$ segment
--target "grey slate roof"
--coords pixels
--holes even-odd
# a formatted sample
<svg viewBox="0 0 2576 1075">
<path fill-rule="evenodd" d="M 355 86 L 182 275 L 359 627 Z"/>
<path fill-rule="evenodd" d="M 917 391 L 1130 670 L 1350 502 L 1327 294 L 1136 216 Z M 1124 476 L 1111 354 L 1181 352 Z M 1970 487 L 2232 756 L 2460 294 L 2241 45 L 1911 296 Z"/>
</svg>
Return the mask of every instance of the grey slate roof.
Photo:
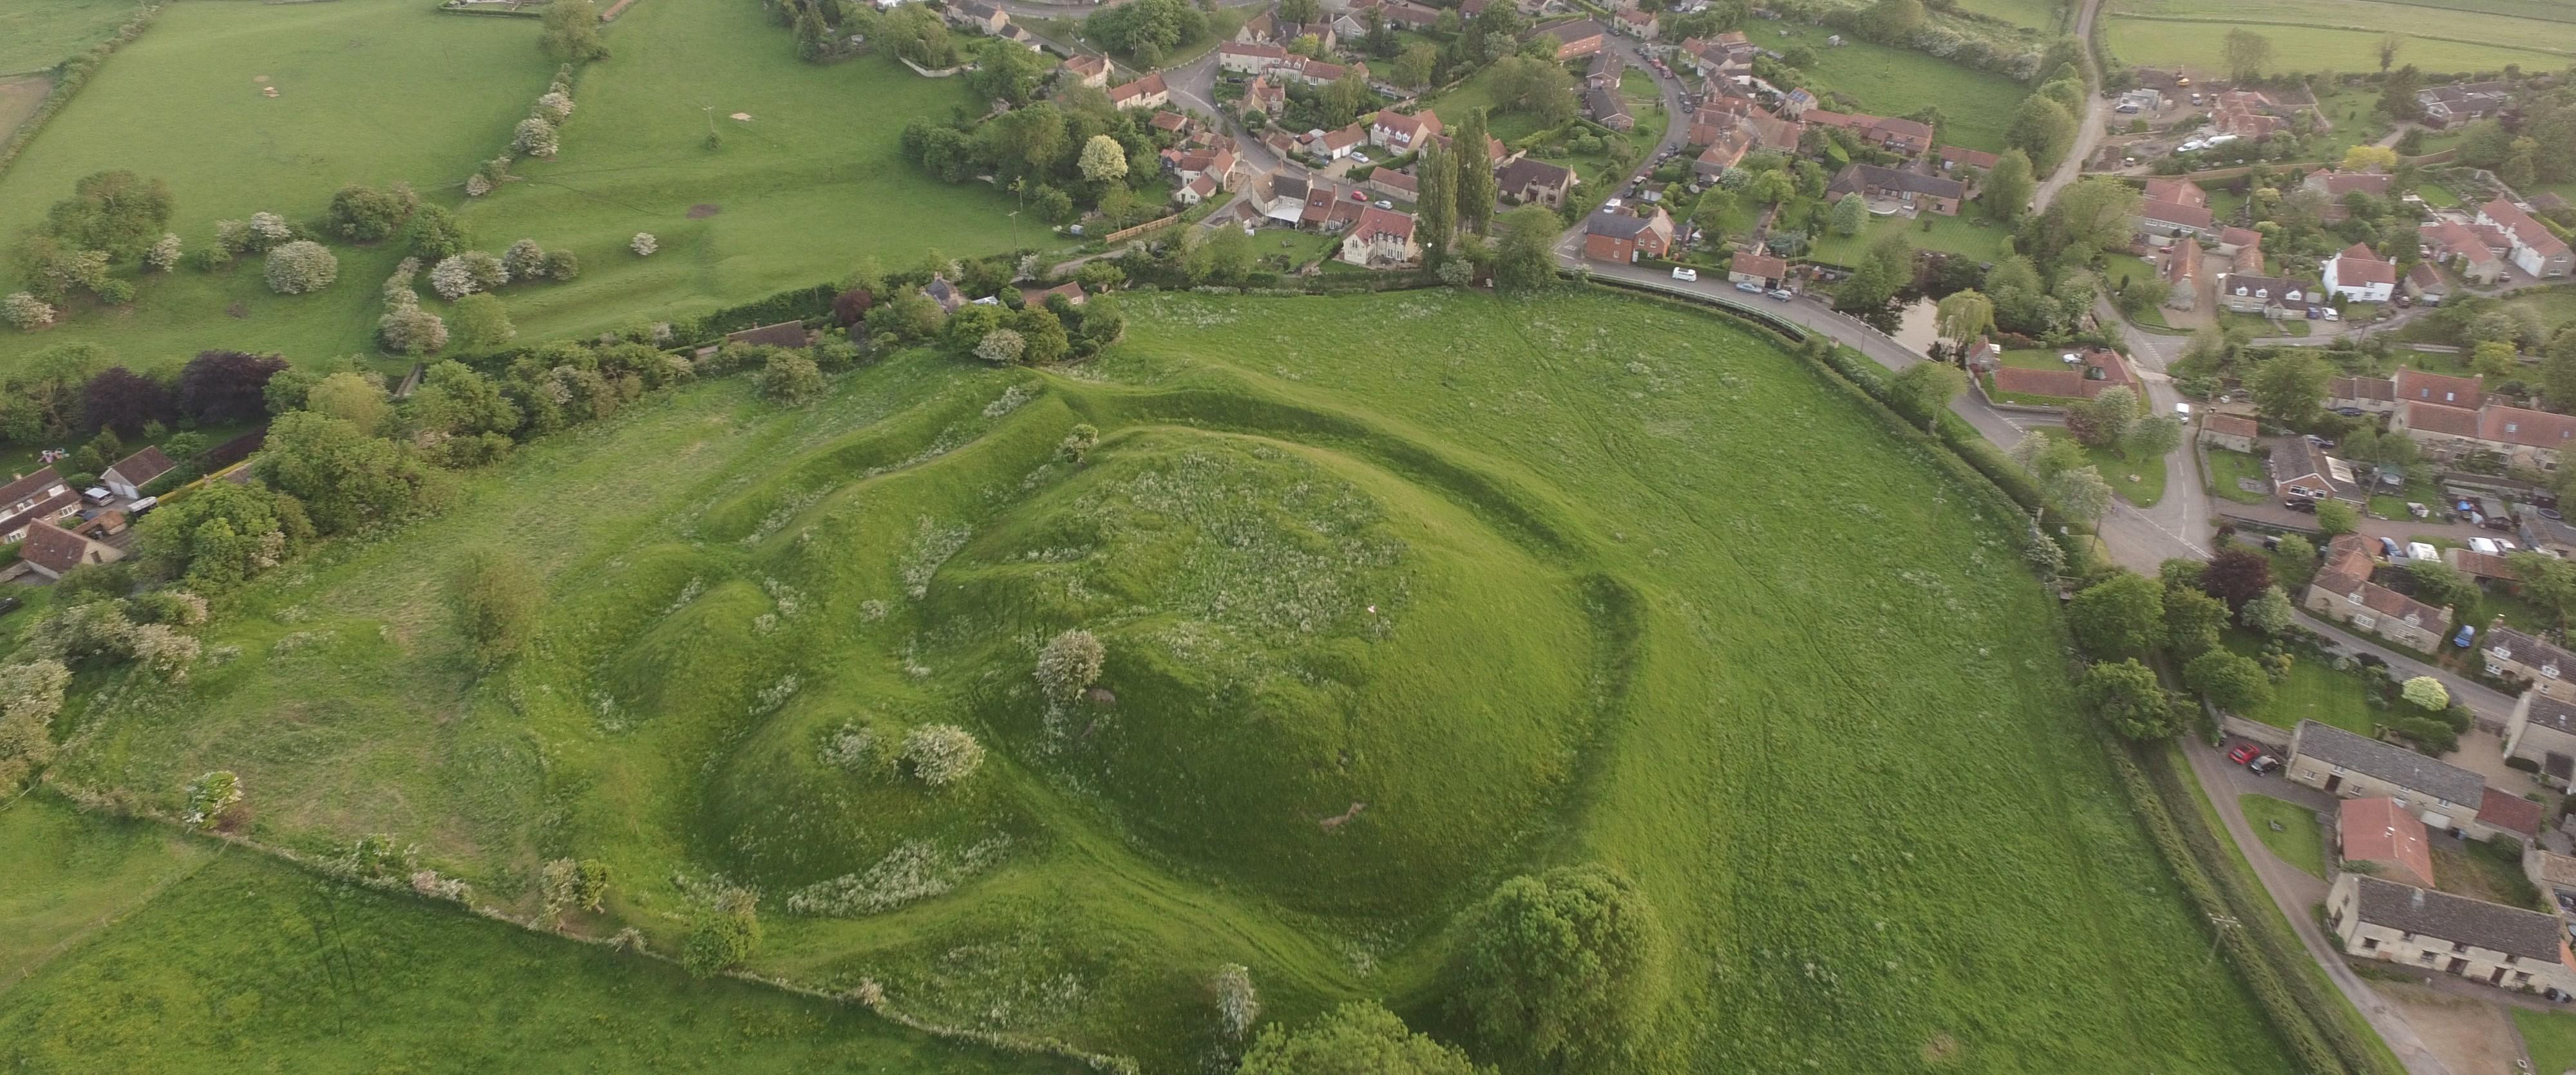
<svg viewBox="0 0 2576 1075">
<path fill-rule="evenodd" d="M 1586 233 L 1624 239 L 1632 239 L 1643 232 L 1651 222 L 1651 218 L 1633 216 L 1604 209 L 1594 213 L 1587 218 Z"/>
<path fill-rule="evenodd" d="M 2571 658 L 2567 651 L 2520 631 L 2505 627 L 2499 624 L 2488 628 L 2481 650 L 2502 648 L 2508 652 L 2514 662 L 2533 668 L 2556 666 L 2564 672 L 2576 671 L 2576 658 Z"/>
<path fill-rule="evenodd" d="M 2533 725 L 2550 728 L 2567 734 L 2576 735 L 2576 704 L 2564 702 L 2542 693 L 2533 693 L 2527 719 Z"/>
<path fill-rule="evenodd" d="M 2485 786 L 2480 775 L 2406 749 L 2312 720 L 2302 720 L 2294 735 L 2293 753 L 2307 756 L 2461 806 L 2475 808 L 2483 801 Z"/>
<path fill-rule="evenodd" d="M 2357 876 L 2356 915 L 2364 922 L 2443 940 L 2460 942 L 2554 965 L 2561 961 L 2561 929 L 2556 916 L 2419 888 L 2370 876 Z"/>
</svg>

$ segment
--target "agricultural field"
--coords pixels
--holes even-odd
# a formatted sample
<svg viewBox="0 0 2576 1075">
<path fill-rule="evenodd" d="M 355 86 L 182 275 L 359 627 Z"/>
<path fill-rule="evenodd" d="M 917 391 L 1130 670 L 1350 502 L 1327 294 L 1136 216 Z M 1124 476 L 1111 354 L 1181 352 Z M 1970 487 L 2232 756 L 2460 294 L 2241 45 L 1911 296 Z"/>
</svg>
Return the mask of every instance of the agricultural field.
<svg viewBox="0 0 2576 1075">
<path fill-rule="evenodd" d="M 167 181 L 177 205 L 172 226 L 192 249 L 212 241 L 216 221 L 269 210 L 299 221 L 318 217 L 340 185 L 408 181 L 432 199 L 446 199 L 475 163 L 498 152 L 555 67 L 536 49 L 533 20 L 445 16 L 405 0 L 349 0 L 328 4 L 179 4 L 164 12 L 151 30 L 121 50 L 0 177 L 0 229 L 14 235 L 91 172 L 120 168 Z M 85 310 L 45 333 L 0 332 L 0 373 L 37 349 L 69 341 L 103 342 L 136 368 L 165 368 L 209 347 L 280 351 L 309 363 L 369 348 L 380 305 L 375 286 L 392 268 L 392 250 L 340 248 L 341 281 L 323 293 L 285 298 L 268 291 L 254 262 L 211 274 L 190 269 L 142 280 L 136 305 L 112 311 Z"/>
<path fill-rule="evenodd" d="M 2273 59 L 2265 73 L 2378 70 L 2377 43 L 2391 32 L 2406 39 L 2396 61 L 2433 73 L 2497 71 L 2512 63 L 2529 70 L 2557 70 L 2576 57 L 2576 13 L 2565 4 L 2494 2 L 2420 5 L 2373 0 L 2118 0 L 2104 26 L 2108 48 L 2123 62 L 2154 67 L 2179 67 L 2203 74 L 2218 74 L 2221 38 L 2239 24 L 2273 39 Z"/>
<path fill-rule="evenodd" d="M 157 826 L 95 818 L 57 806 L 50 798 L 29 797 L 0 808 L 0 860 L 11 864 L 0 876 L 0 948 L 0 996 L 41 967 L 204 864 L 213 855 L 213 847 Z"/>
<path fill-rule="evenodd" d="M 2021 26 L 2054 33 L 2060 30 L 2078 6 L 2049 0 L 1963 0 L 1957 5 L 1960 10 L 1993 17 Z"/>
<path fill-rule="evenodd" d="M 1012 248 L 1063 246 L 1032 213 L 1014 219 L 1012 199 L 984 184 L 941 184 L 899 154 L 900 128 L 913 116 L 942 117 L 977 106 L 960 79 L 921 79 L 884 54 L 823 67 L 796 60 L 788 32 L 751 7 L 714 0 L 679 0 L 631 7 L 606 34 L 612 58 L 584 68 L 575 88 L 580 109 L 566 126 L 558 159 L 522 162 L 521 181 L 466 206 L 460 215 L 479 243 L 495 249 L 523 235 L 577 252 L 585 271 L 577 282 L 503 293 L 522 335 L 539 338 L 589 333 L 642 316 L 686 316 L 843 276 L 863 256 L 891 267 L 915 265 L 935 251 L 949 257 L 981 256 Z M 647 260 L 626 249 L 637 231 L 654 233 L 661 249 Z M 722 133 L 722 147 L 711 152 L 703 144 L 711 128 Z M 451 165 L 461 177 L 477 158 Z"/>
<path fill-rule="evenodd" d="M 1777 344 L 1704 314 L 1590 290 L 1519 302 L 1443 291 L 1306 300 L 1135 295 L 1125 344 L 1077 372 L 996 371 L 917 351 L 840 378 L 822 401 L 782 412 L 733 379 L 675 389 L 470 478 L 444 514 L 375 541 L 342 543 L 225 599 L 205 641 L 221 657 L 175 689 L 97 691 L 54 778 L 164 803 L 206 768 L 241 772 L 258 838 L 328 855 L 381 831 L 490 901 L 526 911 L 536 863 L 561 854 L 605 859 L 619 881 L 592 932 L 633 925 L 661 952 L 711 885 L 756 888 L 767 935 L 752 967 L 832 990 L 875 980 L 896 1012 L 1138 1057 L 1148 1072 L 1198 1071 L 1216 1042 L 1205 977 L 1224 961 L 1250 966 L 1271 1019 L 1296 1024 L 1338 999 L 1381 996 L 1418 1027 L 1463 1038 L 1439 985 L 1456 912 L 1513 873 L 1590 861 L 1630 872 L 1658 908 L 1671 944 L 1645 1070 L 1907 1069 L 1931 1052 L 1978 1071 L 2290 1070 L 2249 996 L 2202 953 L 2206 938 L 2113 787 L 2100 741 L 2071 705 L 2053 613 L 2011 544 L 2012 505 L 1961 481 Z M 493 673 L 477 672 L 443 595 L 452 549 L 505 547 L 542 577 L 547 601 L 528 647 Z M 453 996 L 564 995 L 614 958 L 587 951 L 546 961 L 561 982 L 523 990 L 475 967 L 485 927 L 420 910 L 377 927 L 459 955 Z M 991 752 L 973 777 L 930 788 L 895 759 L 913 728 L 964 726 Z M 1029 674 L 1040 642 L 1078 626 L 1106 644 L 1098 692 L 1047 697 Z M 0 1016 L 87 989 L 127 962 L 54 966 Z M 134 934 L 203 966 L 233 940 L 181 942 L 178 922 Z M 78 1024 L 105 1039 L 147 1037 L 116 1008 Z M 1077 421 L 1100 428 L 1099 448 L 1072 463 L 1056 447 Z M 673 982 L 635 984 L 637 1019 L 658 1018 Z M 187 900 L 213 916 L 254 895 L 247 884 Z"/>
<path fill-rule="evenodd" d="M 444 906 L 325 880 L 248 851 L 217 852 L 210 840 L 181 843 L 175 874 L 161 845 L 185 840 L 158 826 L 61 840 L 61 830 L 100 827 L 45 799 L 28 799 L 0 812 L 0 848 L 74 860 L 81 869 L 124 855 L 125 882 L 140 887 L 157 867 L 166 876 L 146 901 L 71 944 L 26 980 L 0 979 L 0 1061 L 17 1070 L 172 1072 L 198 1067 L 210 1054 L 255 1060 L 257 1069 L 280 1072 L 384 1070 L 389 1057 L 418 1059 L 422 1070 L 852 1072 L 939 1075 L 1077 1071 L 1079 1066 L 1042 1057 L 1003 1055 L 903 1029 L 859 1009 L 732 981 L 694 981 L 667 963 L 539 936 Z M 17 927 L 19 907 L 0 888 L 0 924 Z"/>
<path fill-rule="evenodd" d="M 1756 44 L 1775 50 L 1802 43 L 1817 53 L 1817 63 L 1807 72 L 1818 95 L 1830 90 L 1854 98 L 1862 111 L 1902 117 L 1931 104 L 1938 106 L 1942 119 L 1937 135 L 1947 144 L 2001 153 L 2013 111 L 2030 90 L 2006 77 L 1938 59 L 1925 53 L 1879 45 L 1849 37 L 1839 48 L 1826 46 L 1827 29 L 1765 21 L 1751 32 Z"/>
<path fill-rule="evenodd" d="M 142 5 L 133 0 L 19 0 L 0 8 L 0 77 L 50 69 L 109 38 L 119 26 L 131 19 Z M 5 135 L 11 125 L 0 112 L 0 135 Z"/>
</svg>

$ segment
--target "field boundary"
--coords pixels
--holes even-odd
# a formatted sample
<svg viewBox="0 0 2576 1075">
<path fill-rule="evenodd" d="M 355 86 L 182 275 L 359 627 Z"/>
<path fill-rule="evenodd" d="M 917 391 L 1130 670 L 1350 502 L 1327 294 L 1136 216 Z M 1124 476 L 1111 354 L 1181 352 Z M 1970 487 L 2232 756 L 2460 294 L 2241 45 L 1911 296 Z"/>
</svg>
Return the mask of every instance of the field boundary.
<svg viewBox="0 0 2576 1075">
<path fill-rule="evenodd" d="M 2111 17 L 2139 21 L 2196 24 L 2266 26 L 2372 34 L 2385 34 L 2387 30 L 2360 26 L 2276 20 L 2126 13 L 2116 13 Z M 2465 39 L 2418 33 L 2407 33 L 2400 36 L 2480 48 L 2488 48 L 2576 57 L 2576 49 L 2555 48 L 2528 44 L 2504 44 L 2492 41 Z"/>
<path fill-rule="evenodd" d="M 36 109 L 0 142 L 0 174 L 5 174 L 16 158 L 72 97 L 91 79 L 110 56 L 147 30 L 167 6 L 166 2 L 143 7 L 106 40 L 77 57 L 58 65 L 58 80 Z"/>
</svg>

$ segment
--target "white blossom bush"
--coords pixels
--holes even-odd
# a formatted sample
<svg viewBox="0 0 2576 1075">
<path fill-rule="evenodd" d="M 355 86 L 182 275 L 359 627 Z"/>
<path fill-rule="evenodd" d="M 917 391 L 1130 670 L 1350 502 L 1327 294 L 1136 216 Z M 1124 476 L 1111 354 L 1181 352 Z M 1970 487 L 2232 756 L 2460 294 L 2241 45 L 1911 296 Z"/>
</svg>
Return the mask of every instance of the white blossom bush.
<svg viewBox="0 0 2576 1075">
<path fill-rule="evenodd" d="M 861 772 L 875 764 L 876 737 L 872 729 L 854 724 L 845 724 L 824 738 L 818 752 L 819 760 L 825 765 L 853 772 Z"/>
<path fill-rule="evenodd" d="M 904 742 L 903 759 L 911 764 L 916 777 L 934 787 L 947 785 L 966 779 L 978 769 L 984 760 L 985 750 L 970 732 L 954 725 L 935 724 L 917 727 L 908 732 Z"/>
<path fill-rule="evenodd" d="M 559 149 L 558 133 L 554 125 L 541 118 L 531 117 L 520 122 L 515 129 L 512 149 L 536 157 L 553 157 Z"/>
<path fill-rule="evenodd" d="M 987 333 L 974 349 L 974 353 L 978 358 L 995 365 L 1009 365 L 1018 361 L 1025 351 L 1025 338 L 1016 330 L 1001 328 Z"/>
<path fill-rule="evenodd" d="M 389 353 L 407 356 L 431 354 L 443 349 L 448 344 L 449 334 L 442 317 L 421 307 L 416 297 L 390 307 L 380 319 L 377 332 L 379 343 Z"/>
<path fill-rule="evenodd" d="M 200 828 L 211 826 L 224 811 L 242 800 L 244 791 L 238 778 L 232 771 L 219 771 L 205 773 L 189 784 L 186 790 L 187 801 L 182 817 L 183 823 Z"/>
<path fill-rule="evenodd" d="M 264 276 L 272 290 L 281 294 L 302 294 L 322 290 L 335 281 L 339 270 L 337 257 L 320 244 L 309 240 L 297 240 L 278 247 L 268 254 Z"/>
<path fill-rule="evenodd" d="M 167 625 L 155 623 L 138 625 L 134 629 L 129 643 L 135 660 L 143 668 L 168 683 L 185 682 L 187 667 L 196 660 L 201 651 L 199 641 Z"/>
<path fill-rule="evenodd" d="M 1260 1014 L 1261 1006 L 1247 967 L 1230 963 L 1220 967 L 1211 982 L 1211 987 L 1216 996 L 1221 1028 L 1227 1037 L 1238 1040 L 1244 1038 Z"/>
<path fill-rule="evenodd" d="M 502 263 L 510 279 L 521 280 L 538 279 L 544 277 L 546 252 L 533 238 L 523 238 L 510 244 L 502 256 Z"/>
<path fill-rule="evenodd" d="M 51 325 L 56 318 L 56 309 L 28 291 L 17 291 L 0 300 L 0 318 L 5 318 L 12 326 L 22 330 L 31 331 Z"/>
<path fill-rule="evenodd" d="M 1088 630 L 1075 629 L 1062 632 L 1044 646 L 1038 656 L 1034 674 L 1046 696 L 1060 702 L 1071 702 L 1078 697 L 1100 677 L 1105 659 L 1105 646 Z"/>
<path fill-rule="evenodd" d="M 180 261 L 183 251 L 181 239 L 174 233 L 164 233 L 147 251 L 144 258 L 145 264 L 156 271 L 168 272 L 174 269 Z"/>
<path fill-rule="evenodd" d="M 481 174 L 477 173 L 468 177 L 465 182 L 464 189 L 468 196 L 478 198 L 489 194 L 494 188 L 493 182 Z"/>
<path fill-rule="evenodd" d="M 568 94 L 558 91 L 551 91 L 537 98 L 534 110 L 537 117 L 559 126 L 567 119 L 574 109 L 574 103 Z"/>
<path fill-rule="evenodd" d="M 927 841 L 907 840 L 864 871 L 819 882 L 789 893 L 785 904 L 791 913 L 827 917 L 850 917 L 884 912 L 950 892 L 959 884 L 997 862 L 1008 848 L 1008 839 L 996 835 L 952 854 Z"/>
<path fill-rule="evenodd" d="M 294 240 L 294 230 L 281 215 L 267 212 L 255 212 L 246 225 L 249 242 L 248 252 L 263 252 Z"/>
<path fill-rule="evenodd" d="M 655 253 L 658 248 L 658 241 L 654 235 L 648 232 L 638 232 L 630 243 L 630 249 L 639 256 L 650 256 Z"/>
<path fill-rule="evenodd" d="M 467 251 L 441 260 L 429 272 L 431 288 L 443 298 L 452 301 L 476 292 L 496 289 L 510 280 L 509 272 L 501 259 L 487 252 Z"/>
<path fill-rule="evenodd" d="M 62 662 L 48 659 L 0 667 L 0 794 L 14 791 L 38 767 L 48 762 L 55 750 L 50 725 L 62 709 L 70 672 Z"/>
</svg>

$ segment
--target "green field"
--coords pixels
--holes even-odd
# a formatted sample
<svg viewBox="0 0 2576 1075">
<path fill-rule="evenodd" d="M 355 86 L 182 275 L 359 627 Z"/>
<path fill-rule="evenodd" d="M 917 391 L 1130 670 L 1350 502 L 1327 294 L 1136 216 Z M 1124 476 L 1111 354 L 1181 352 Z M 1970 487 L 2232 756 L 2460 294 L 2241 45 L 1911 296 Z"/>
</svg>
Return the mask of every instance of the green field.
<svg viewBox="0 0 2576 1075">
<path fill-rule="evenodd" d="M 2507 305 L 2533 310 L 2541 317 L 2543 324 L 2553 328 L 2576 323 L 2576 286 L 2561 286 L 2526 290 L 2515 293 L 2506 300 Z"/>
<path fill-rule="evenodd" d="M 2322 880 L 2327 876 L 2326 852 L 2318 815 L 2314 811 L 2274 797 L 2251 793 L 2238 795 L 2240 807 L 2258 838 L 2274 856 Z"/>
<path fill-rule="evenodd" d="M 2527 70 L 2556 70 L 2576 56 L 2576 34 L 2567 5 L 2542 3 L 2410 4 L 2362 0 L 2121 0 L 2103 28 L 2108 46 L 2123 62 L 2211 73 L 2218 71 L 2221 39 L 2232 26 L 2243 25 L 2272 39 L 2275 53 L 2265 73 L 2378 70 L 2377 43 L 2392 32 L 2407 39 L 2395 62 L 2438 73 L 2500 70 L 2505 64 L 2520 64 Z"/>
<path fill-rule="evenodd" d="M 0 978 L 0 1064 L 26 1071 L 180 1072 L 222 1054 L 273 1072 L 424 1071 L 593 1071 L 880 1072 L 920 1075 L 1077 1071 L 1079 1066 L 1042 1057 L 1001 1055 L 903 1029 L 858 1009 L 737 982 L 692 980 L 669 964 L 535 935 L 444 906 L 327 881 L 245 850 L 216 855 L 208 842 L 178 850 L 194 866 L 143 906 L 75 944 L 23 983 Z M 25 851 L 120 872 L 136 883 L 169 870 L 168 830 L 90 822 L 48 802 L 28 800 L 0 813 L 0 840 L 16 873 Z M 0 894 L 0 936 L 16 932 L 20 908 Z"/>
<path fill-rule="evenodd" d="M 0 8 L 0 75 L 17 74 L 51 68 L 107 39 L 117 28 L 135 15 L 141 6 L 133 0 L 16 0 Z M 9 124 L 0 121 L 0 135 L 6 134 Z"/>
<path fill-rule="evenodd" d="M 1963 0 L 1957 6 L 1962 10 L 1995 17 L 2018 25 L 2051 32 L 2057 31 L 2066 20 L 2066 14 L 2071 10 L 2069 5 L 2043 0 Z"/>
<path fill-rule="evenodd" d="M 29 227 L 84 174 L 119 167 L 168 181 L 177 205 L 172 225 L 192 249 L 212 240 L 215 221 L 269 210 L 299 221 L 319 217 L 332 191 L 347 183 L 409 181 L 432 198 L 446 198 L 477 162 L 498 152 L 555 67 L 537 49 L 531 20 L 445 16 L 406 0 L 345 0 L 328 4 L 181 3 L 162 13 L 152 30 L 119 52 L 0 178 L 0 233 Z M 254 261 L 213 276 L 192 269 L 144 280 L 135 307 L 78 313 L 67 324 L 37 335 L 0 330 L 0 370 L 37 348 L 74 340 L 105 342 L 130 365 L 163 369 L 206 347 L 280 351 L 309 363 L 367 348 L 380 307 L 376 286 L 396 259 L 391 249 L 341 249 L 341 280 L 322 294 L 283 298 L 268 291 Z M 262 96 L 263 84 L 280 89 L 279 98 Z"/>
<path fill-rule="evenodd" d="M 2049 600 L 2008 540 L 2016 510 L 1953 476 L 1775 344 L 1699 313 L 1589 291 L 1530 301 L 1418 291 L 1330 300 L 1135 296 L 1126 342 L 1077 376 L 975 368 L 917 352 L 840 379 L 824 401 L 781 413 L 733 381 L 681 388 L 471 478 L 451 511 L 383 540 L 339 546 L 229 598 L 206 641 L 232 656 L 175 691 L 118 693 L 55 775 L 164 802 L 186 778 L 220 764 L 243 773 L 260 838 L 325 852 L 381 830 L 495 902 L 524 907 L 537 861 L 577 853 L 614 864 L 609 916 L 668 950 L 693 877 L 760 887 L 769 937 L 754 966 L 831 989 L 874 978 L 902 1012 L 1137 1056 L 1149 1071 L 1197 1070 L 1214 1042 L 1204 975 L 1226 960 L 1250 965 L 1272 1019 L 1294 1023 L 1342 997 L 1384 996 L 1416 1024 L 1453 1037 L 1438 980 L 1454 912 L 1511 872 L 1590 860 L 1627 869 L 1658 905 L 1676 949 L 1643 1070 L 1907 1069 L 1931 1049 L 1974 1071 L 2289 1070 L 2248 995 L 2203 956 L 2203 933 L 2115 791 L 2096 736 L 2071 706 Z M 543 576 L 548 606 L 528 649 L 489 677 L 470 669 L 442 597 L 443 551 L 488 542 L 517 551 Z M 976 778 L 934 793 L 886 762 L 826 763 L 823 748 L 865 728 L 882 745 L 938 720 L 971 727 L 994 751 Z M 1106 640 L 1105 698 L 1048 703 L 1028 676 L 1037 642 L 1079 624 Z M 1105 442 L 1077 467 L 1053 451 L 1073 422 L 1098 424 Z M 926 862 L 926 880 L 889 887 L 884 866 Z M 466 974 L 465 995 L 518 993 Z M 1795 514 L 1712 507 L 1793 502 Z"/>
<path fill-rule="evenodd" d="M 1812 260 L 1855 266 L 1872 243 L 1889 234 L 1902 234 L 1915 248 L 1959 254 L 1987 264 L 2001 259 L 2009 230 L 1985 217 L 1980 208 L 1969 206 L 1957 217 L 1928 214 L 1911 220 L 1895 215 L 1883 217 L 1873 216 L 1858 235 L 1847 237 L 1825 233 L 1817 238 L 1809 255 Z"/>
<path fill-rule="evenodd" d="M 76 814 L 43 797 L 29 797 L 0 808 L 0 861 L 10 865 L 0 876 L 0 997 L 36 970 L 199 867 L 212 856 L 210 845 L 187 840 L 159 826 L 107 821 Z"/>
<path fill-rule="evenodd" d="M 1883 46 L 1847 36 L 1844 46 L 1826 46 L 1827 29 L 1765 22 L 1756 42 L 1767 49 L 1784 49 L 1793 44 L 1804 44 L 1816 52 L 1818 61 L 1808 73 L 1819 96 L 1829 89 L 1855 98 L 1863 111 L 1886 115 L 1906 115 L 1933 103 L 1943 117 L 1938 133 L 1944 143 L 1993 152 L 2003 152 L 2013 110 L 2029 92 L 2026 87 L 2002 76 L 1942 60 L 1926 53 Z M 1786 37 L 1775 34 L 1775 29 L 1787 29 Z"/>
<path fill-rule="evenodd" d="M 788 33 L 751 8 L 716 0 L 638 4 L 618 20 L 609 36 L 613 58 L 585 69 L 577 86 L 581 109 L 566 129 L 560 157 L 522 165 L 525 180 L 468 207 L 462 217 L 480 242 L 496 249 L 523 235 L 581 255 L 585 275 L 573 284 L 504 293 L 523 336 L 581 335 L 649 314 L 687 315 L 842 276 L 863 256 L 890 267 L 912 266 L 934 251 L 953 258 L 1062 243 L 1030 214 L 1011 219 L 1011 199 L 982 184 L 941 185 L 899 154 L 899 129 L 910 116 L 944 117 L 975 104 L 960 79 L 922 79 L 882 54 L 824 68 L 795 60 Z M 659 237 L 660 253 L 639 259 L 625 248 L 639 230 Z M 726 140 L 711 154 L 702 145 L 712 119 Z"/>
</svg>

